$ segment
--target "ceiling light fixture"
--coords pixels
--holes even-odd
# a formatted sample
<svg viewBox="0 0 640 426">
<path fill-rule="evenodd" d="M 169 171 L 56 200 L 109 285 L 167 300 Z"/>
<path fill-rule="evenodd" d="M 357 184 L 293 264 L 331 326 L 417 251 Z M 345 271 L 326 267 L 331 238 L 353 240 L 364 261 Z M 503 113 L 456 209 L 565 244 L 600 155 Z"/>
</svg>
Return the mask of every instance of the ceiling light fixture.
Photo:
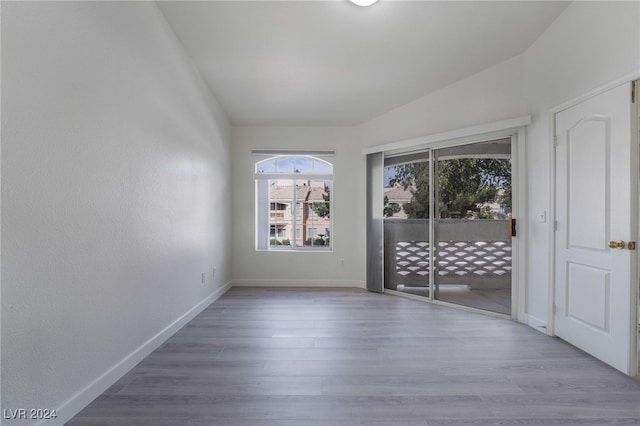
<svg viewBox="0 0 640 426">
<path fill-rule="evenodd" d="M 377 0 L 348 0 L 352 3 L 359 6 L 364 7 L 370 6 L 377 2 Z"/>
</svg>

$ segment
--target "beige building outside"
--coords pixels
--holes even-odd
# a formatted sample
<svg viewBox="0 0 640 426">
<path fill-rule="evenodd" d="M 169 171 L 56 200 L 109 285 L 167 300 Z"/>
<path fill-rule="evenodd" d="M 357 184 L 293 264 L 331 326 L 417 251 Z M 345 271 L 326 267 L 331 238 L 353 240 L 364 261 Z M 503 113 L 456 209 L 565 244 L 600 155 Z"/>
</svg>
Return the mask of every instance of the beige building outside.
<svg viewBox="0 0 640 426">
<path fill-rule="evenodd" d="M 330 189 L 324 181 L 311 180 L 307 179 L 303 180 L 279 179 L 270 181 L 269 197 L 270 203 L 269 221 L 270 231 L 270 246 L 291 246 L 291 242 L 295 241 L 295 247 L 327 246 L 330 242 L 331 219 L 330 214 Z"/>
</svg>

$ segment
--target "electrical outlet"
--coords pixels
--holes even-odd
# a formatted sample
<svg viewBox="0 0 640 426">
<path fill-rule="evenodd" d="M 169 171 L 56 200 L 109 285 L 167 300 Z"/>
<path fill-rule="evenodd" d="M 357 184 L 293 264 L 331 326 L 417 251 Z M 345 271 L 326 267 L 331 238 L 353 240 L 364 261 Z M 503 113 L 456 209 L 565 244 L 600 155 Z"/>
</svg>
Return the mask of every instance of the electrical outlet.
<svg viewBox="0 0 640 426">
<path fill-rule="evenodd" d="M 206 273 L 203 272 L 202 275 L 202 283 L 204 284 L 206 281 Z"/>
<path fill-rule="evenodd" d="M 212 278 L 215 278 L 216 272 L 217 272 L 217 268 L 215 267 L 213 267 L 212 272 Z"/>
</svg>

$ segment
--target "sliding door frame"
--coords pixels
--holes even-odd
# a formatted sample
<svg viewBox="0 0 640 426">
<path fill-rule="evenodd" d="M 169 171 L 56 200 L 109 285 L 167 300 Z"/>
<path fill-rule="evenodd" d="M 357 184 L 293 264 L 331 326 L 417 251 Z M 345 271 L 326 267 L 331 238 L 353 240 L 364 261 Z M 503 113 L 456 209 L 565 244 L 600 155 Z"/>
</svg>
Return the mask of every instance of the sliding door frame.
<svg viewBox="0 0 640 426">
<path fill-rule="evenodd" d="M 512 284 L 511 288 L 512 306 L 511 316 L 436 300 L 431 290 L 428 299 L 420 297 L 420 299 L 435 303 L 500 317 L 508 317 L 519 322 L 526 322 L 526 302 L 525 295 L 527 271 L 527 239 L 528 231 L 526 166 L 525 149 L 525 137 L 526 125 L 530 124 L 531 116 L 509 120 L 408 140 L 378 146 L 365 149 L 364 154 L 382 153 L 383 157 L 390 157 L 422 151 L 428 152 L 431 158 L 435 149 L 472 144 L 507 138 L 511 138 L 511 149 L 513 194 L 512 207 L 513 217 L 517 219 L 517 233 L 512 242 Z M 431 202 L 429 230 L 431 248 L 434 243 L 434 206 Z M 434 289 L 434 275 L 429 273 L 429 288 Z M 382 197 L 383 187 L 378 183 L 379 188 L 371 188 L 372 191 L 380 191 L 378 198 Z M 433 165 L 430 165 L 430 181 L 433 182 Z M 394 294 L 404 294 L 394 290 L 382 290 Z M 435 196 L 432 184 L 429 196 Z M 381 182 L 383 175 L 374 180 Z M 373 268 L 368 261 L 367 270 Z M 371 197 L 371 192 L 367 195 Z"/>
</svg>

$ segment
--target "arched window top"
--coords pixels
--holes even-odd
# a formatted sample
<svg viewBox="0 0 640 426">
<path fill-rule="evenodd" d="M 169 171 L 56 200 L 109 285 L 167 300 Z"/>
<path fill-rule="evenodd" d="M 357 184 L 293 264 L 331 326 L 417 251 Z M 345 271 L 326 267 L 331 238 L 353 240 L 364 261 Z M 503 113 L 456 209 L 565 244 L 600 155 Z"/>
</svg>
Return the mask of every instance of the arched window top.
<svg viewBox="0 0 640 426">
<path fill-rule="evenodd" d="M 296 174 L 325 176 L 333 174 L 333 165 L 327 161 L 311 156 L 278 156 L 270 158 L 257 162 L 255 173 L 258 175 L 264 174 L 265 175 L 298 175 Z"/>
</svg>

